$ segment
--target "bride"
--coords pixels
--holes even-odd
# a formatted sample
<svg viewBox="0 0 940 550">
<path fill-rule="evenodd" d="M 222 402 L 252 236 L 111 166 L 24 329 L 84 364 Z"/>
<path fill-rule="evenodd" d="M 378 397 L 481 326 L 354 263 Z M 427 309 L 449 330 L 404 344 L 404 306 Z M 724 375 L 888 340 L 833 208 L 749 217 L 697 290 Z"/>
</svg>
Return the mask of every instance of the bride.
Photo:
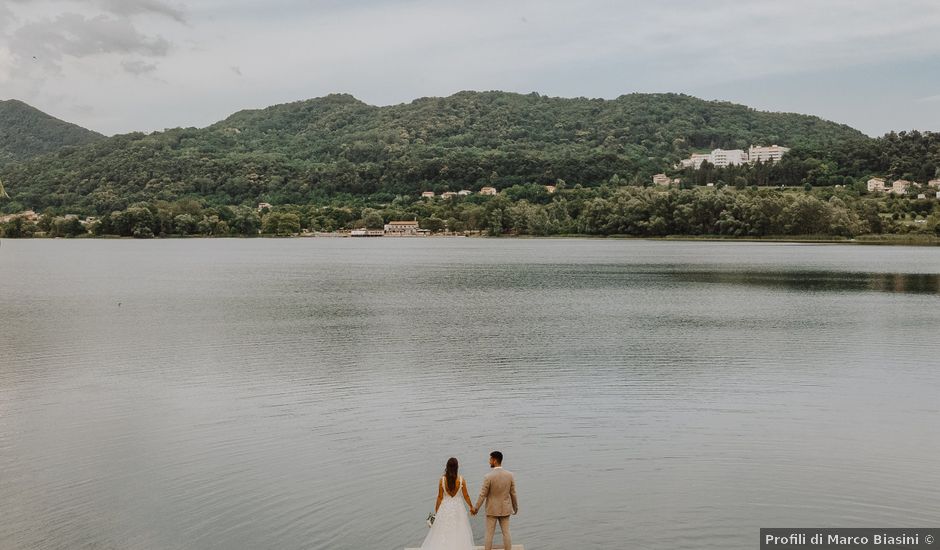
<svg viewBox="0 0 940 550">
<path fill-rule="evenodd" d="M 435 507 L 435 519 L 429 532 L 421 546 L 421 550 L 473 550 L 473 537 L 466 508 L 462 504 L 458 496 L 460 492 L 471 512 L 475 512 L 470 499 L 465 481 L 458 473 L 458 460 L 452 457 L 447 461 L 444 474 L 438 485 L 438 495 Z"/>
</svg>

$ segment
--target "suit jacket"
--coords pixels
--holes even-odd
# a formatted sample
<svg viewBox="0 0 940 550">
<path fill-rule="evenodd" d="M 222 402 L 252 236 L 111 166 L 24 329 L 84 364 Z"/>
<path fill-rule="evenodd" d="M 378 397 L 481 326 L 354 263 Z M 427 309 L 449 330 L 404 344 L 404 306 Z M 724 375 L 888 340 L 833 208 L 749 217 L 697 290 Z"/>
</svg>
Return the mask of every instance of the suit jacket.
<svg viewBox="0 0 940 550">
<path fill-rule="evenodd" d="M 512 515 L 518 513 L 518 505 L 514 477 L 512 473 L 501 468 L 494 468 L 485 476 L 479 497 L 475 508 L 480 509 L 485 500 L 486 504 L 486 515 L 500 517 Z"/>
</svg>

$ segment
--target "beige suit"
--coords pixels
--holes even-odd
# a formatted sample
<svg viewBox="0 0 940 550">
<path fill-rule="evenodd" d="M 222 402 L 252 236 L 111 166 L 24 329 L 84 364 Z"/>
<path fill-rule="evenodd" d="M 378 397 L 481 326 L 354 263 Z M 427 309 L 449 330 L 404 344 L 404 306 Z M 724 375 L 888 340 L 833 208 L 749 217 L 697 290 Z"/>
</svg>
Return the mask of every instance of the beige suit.
<svg viewBox="0 0 940 550">
<path fill-rule="evenodd" d="M 480 509 L 485 500 L 486 506 L 486 523 L 485 550 L 492 550 L 492 544 L 497 521 L 499 523 L 505 549 L 511 549 L 511 537 L 509 527 L 509 516 L 518 513 L 518 505 L 514 477 L 512 473 L 500 467 L 495 467 L 490 473 L 485 476 L 479 497 L 475 508 Z"/>
</svg>

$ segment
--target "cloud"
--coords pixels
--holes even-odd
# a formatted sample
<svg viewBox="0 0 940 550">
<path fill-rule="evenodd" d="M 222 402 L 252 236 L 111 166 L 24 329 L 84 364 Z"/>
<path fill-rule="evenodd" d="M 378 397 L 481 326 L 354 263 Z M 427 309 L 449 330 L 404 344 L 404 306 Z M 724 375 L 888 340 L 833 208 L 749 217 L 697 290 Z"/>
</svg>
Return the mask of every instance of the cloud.
<svg viewBox="0 0 940 550">
<path fill-rule="evenodd" d="M 11 78 L 15 65 L 15 60 L 12 53 L 9 49 L 0 47 L 0 82 L 6 82 Z"/>
<path fill-rule="evenodd" d="M 920 98 L 916 101 L 923 102 L 940 102 L 940 94 L 935 94 L 937 95 L 928 96 Z"/>
<path fill-rule="evenodd" d="M 127 72 L 136 76 L 138 76 L 154 72 L 159 67 L 155 64 L 146 62 L 138 59 L 127 59 L 121 62 L 122 68 Z"/>
<path fill-rule="evenodd" d="M 79 0 L 82 1 L 91 1 L 99 6 L 106 11 L 121 16 L 130 16 L 144 14 L 163 16 L 171 19 L 180 23 L 186 23 L 186 18 L 183 9 L 169 4 L 160 0 Z"/>
<path fill-rule="evenodd" d="M 147 36 L 140 33 L 128 20 L 102 15 L 89 18 L 77 13 L 65 13 L 54 18 L 32 21 L 15 30 L 10 41 L 11 51 L 22 61 L 35 58 L 45 69 L 58 69 L 63 58 L 67 56 L 79 58 L 100 54 L 137 54 L 145 56 L 165 56 L 170 48 L 169 41 L 159 36 Z"/>
<path fill-rule="evenodd" d="M 0 32 L 14 22 L 14 16 L 12 10 L 4 4 L 0 2 Z"/>
</svg>

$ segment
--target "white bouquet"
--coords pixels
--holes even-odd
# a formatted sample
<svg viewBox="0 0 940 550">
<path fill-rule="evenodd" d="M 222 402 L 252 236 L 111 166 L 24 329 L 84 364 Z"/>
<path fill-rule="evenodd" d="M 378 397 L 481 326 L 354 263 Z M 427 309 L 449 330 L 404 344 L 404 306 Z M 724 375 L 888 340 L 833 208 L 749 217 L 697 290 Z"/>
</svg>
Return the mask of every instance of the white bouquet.
<svg viewBox="0 0 940 550">
<path fill-rule="evenodd" d="M 431 528 L 435 520 L 435 515 L 432 511 L 432 513 L 429 513 L 429 514 L 426 521 L 429 529 L 430 528 Z"/>
</svg>

